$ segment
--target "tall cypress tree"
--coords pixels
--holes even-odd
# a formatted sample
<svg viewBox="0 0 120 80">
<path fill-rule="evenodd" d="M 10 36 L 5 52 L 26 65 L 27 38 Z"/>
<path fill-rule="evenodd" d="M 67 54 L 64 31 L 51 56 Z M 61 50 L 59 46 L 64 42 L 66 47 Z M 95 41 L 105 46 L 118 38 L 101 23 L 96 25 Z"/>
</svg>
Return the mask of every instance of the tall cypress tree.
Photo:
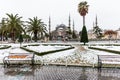
<svg viewBox="0 0 120 80">
<path fill-rule="evenodd" d="M 81 38 L 80 42 L 83 42 L 85 46 L 85 43 L 89 42 L 88 41 L 88 37 L 87 33 L 86 26 L 83 26 L 81 34 Z"/>
<path fill-rule="evenodd" d="M 23 36 L 20 34 L 18 42 L 20 42 L 20 48 L 23 41 Z"/>
</svg>

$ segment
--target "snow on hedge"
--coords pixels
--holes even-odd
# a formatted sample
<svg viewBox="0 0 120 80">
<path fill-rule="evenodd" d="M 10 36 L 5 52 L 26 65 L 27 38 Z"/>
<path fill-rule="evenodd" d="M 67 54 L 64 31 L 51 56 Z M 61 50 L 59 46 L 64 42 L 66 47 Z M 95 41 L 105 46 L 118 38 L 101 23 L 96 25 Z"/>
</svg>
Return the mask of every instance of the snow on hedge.
<svg viewBox="0 0 120 80">
<path fill-rule="evenodd" d="M 58 46 L 60 45 L 56 46 L 58 45 L 53 46 L 47 45 L 49 46 L 40 45 L 38 46 L 28 46 L 25 48 L 38 52 L 43 52 L 56 50 L 62 49 L 70 47 L 71 46 Z"/>
</svg>

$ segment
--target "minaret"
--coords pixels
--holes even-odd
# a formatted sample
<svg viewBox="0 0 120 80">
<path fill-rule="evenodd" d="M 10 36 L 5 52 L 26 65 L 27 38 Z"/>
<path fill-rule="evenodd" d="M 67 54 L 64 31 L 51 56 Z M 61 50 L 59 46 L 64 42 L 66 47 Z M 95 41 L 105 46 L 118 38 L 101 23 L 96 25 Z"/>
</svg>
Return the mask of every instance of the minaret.
<svg viewBox="0 0 120 80">
<path fill-rule="evenodd" d="M 75 32 L 74 31 L 75 31 L 74 26 L 75 26 L 74 23 L 74 19 L 73 22 L 73 30 L 72 38 L 75 38 L 73 37 Z"/>
<path fill-rule="evenodd" d="M 51 31 L 51 19 L 49 15 L 49 35 Z"/>
<path fill-rule="evenodd" d="M 49 38 L 51 41 L 51 19 L 49 15 L 49 23 L 48 21 L 49 25 Z"/>
<path fill-rule="evenodd" d="M 71 18 L 69 13 L 69 20 L 68 27 L 71 27 Z"/>
<path fill-rule="evenodd" d="M 73 22 L 73 33 L 75 29 L 74 28 L 75 24 L 74 26 L 74 19 Z"/>
<path fill-rule="evenodd" d="M 97 19 L 97 15 L 96 17 L 95 26 L 99 25 L 98 24 Z"/>
</svg>

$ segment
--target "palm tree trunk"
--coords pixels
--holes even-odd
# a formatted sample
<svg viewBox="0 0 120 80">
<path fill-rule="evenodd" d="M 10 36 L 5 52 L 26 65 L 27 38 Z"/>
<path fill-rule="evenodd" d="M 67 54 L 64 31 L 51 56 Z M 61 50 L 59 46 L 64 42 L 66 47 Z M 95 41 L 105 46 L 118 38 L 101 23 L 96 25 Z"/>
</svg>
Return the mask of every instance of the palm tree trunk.
<svg viewBox="0 0 120 80">
<path fill-rule="evenodd" d="M 11 39 L 14 44 L 15 42 L 15 32 L 13 30 L 11 33 Z"/>
<path fill-rule="evenodd" d="M 34 41 L 37 42 L 37 31 L 35 31 L 34 34 Z"/>
<path fill-rule="evenodd" d="M 85 26 L 85 16 L 83 16 L 83 26 Z"/>
<path fill-rule="evenodd" d="M 13 31 L 11 34 L 11 39 L 13 42 Z"/>
<path fill-rule="evenodd" d="M 12 34 L 12 39 L 15 44 L 15 35 L 14 30 Z"/>
</svg>

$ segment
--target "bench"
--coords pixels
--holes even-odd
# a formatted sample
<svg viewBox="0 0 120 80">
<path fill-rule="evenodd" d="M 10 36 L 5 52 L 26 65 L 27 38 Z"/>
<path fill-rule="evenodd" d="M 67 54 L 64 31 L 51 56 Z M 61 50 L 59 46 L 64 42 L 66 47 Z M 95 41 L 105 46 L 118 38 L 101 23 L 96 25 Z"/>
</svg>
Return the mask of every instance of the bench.
<svg viewBox="0 0 120 80">
<path fill-rule="evenodd" d="M 32 64 L 33 66 L 34 62 L 34 54 L 30 53 L 9 53 L 9 55 L 4 57 L 3 60 L 4 67 L 5 66 L 15 65 L 22 64 Z"/>
</svg>

